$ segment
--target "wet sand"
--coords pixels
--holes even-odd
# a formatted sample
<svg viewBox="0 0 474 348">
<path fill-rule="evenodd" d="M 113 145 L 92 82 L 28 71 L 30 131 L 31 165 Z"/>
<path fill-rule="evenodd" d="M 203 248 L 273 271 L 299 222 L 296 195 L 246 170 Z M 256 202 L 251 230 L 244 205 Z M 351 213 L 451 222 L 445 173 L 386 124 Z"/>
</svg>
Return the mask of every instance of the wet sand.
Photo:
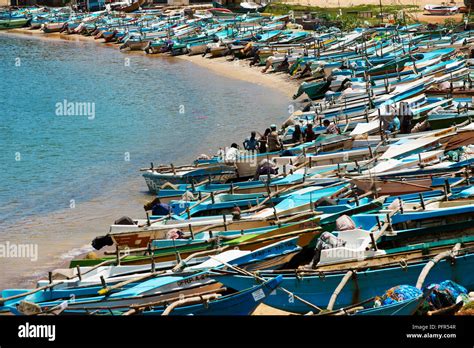
<svg viewBox="0 0 474 348">
<path fill-rule="evenodd" d="M 217 74 L 234 79 L 239 79 L 248 82 L 260 85 L 264 87 L 277 89 L 291 98 L 301 81 L 291 80 L 286 73 L 263 73 L 260 71 L 264 68 L 260 66 L 250 67 L 248 60 L 241 60 L 229 61 L 229 57 L 209 58 L 204 58 L 199 55 L 192 56 L 183 55 L 178 57 L 178 58 L 189 61 L 206 68 Z"/>
</svg>

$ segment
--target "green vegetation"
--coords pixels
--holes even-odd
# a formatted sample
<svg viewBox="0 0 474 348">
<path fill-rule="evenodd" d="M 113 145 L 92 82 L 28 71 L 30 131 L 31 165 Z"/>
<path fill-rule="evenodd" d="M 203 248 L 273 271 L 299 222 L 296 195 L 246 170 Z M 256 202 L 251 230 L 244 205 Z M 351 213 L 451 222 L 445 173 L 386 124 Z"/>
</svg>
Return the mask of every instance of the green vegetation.
<svg viewBox="0 0 474 348">
<path fill-rule="evenodd" d="M 360 5 L 348 7 L 334 8 L 326 8 L 313 6 L 293 5 L 276 2 L 268 5 L 265 11 L 277 15 L 288 14 L 291 10 L 297 16 L 311 13 L 313 16 L 330 21 L 336 21 L 340 22 L 343 30 L 348 30 L 369 25 L 374 25 L 380 23 L 380 7 L 376 5 Z M 403 10 L 407 14 L 415 11 L 419 11 L 419 7 L 415 5 L 395 5 L 385 6 L 382 7 L 384 17 L 390 16 L 398 23 L 403 24 L 398 15 Z M 407 22 L 412 22 L 408 16 L 404 16 Z M 368 17 L 363 15 L 368 13 Z"/>
<path fill-rule="evenodd" d="M 353 15 L 352 12 L 367 12 L 371 11 L 375 15 L 380 13 L 380 7 L 376 5 L 360 5 L 348 7 L 334 8 L 326 8 L 314 6 L 295 5 L 291 5 L 277 2 L 273 2 L 267 6 L 266 11 L 273 14 L 286 14 L 290 11 L 307 13 L 316 12 L 325 13 L 329 15 L 339 15 L 341 9 L 343 15 Z M 410 11 L 415 11 L 420 9 L 417 5 L 383 5 L 383 12 L 386 13 L 393 14 L 401 10 Z"/>
</svg>

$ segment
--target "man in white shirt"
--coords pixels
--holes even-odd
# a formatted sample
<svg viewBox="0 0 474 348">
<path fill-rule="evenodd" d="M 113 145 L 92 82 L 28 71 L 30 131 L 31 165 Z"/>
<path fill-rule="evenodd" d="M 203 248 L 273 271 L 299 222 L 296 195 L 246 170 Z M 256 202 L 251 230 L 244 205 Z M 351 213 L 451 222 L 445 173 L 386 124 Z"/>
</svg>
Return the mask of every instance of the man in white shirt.
<svg viewBox="0 0 474 348">
<path fill-rule="evenodd" d="M 227 149 L 225 153 L 225 161 L 228 162 L 236 162 L 236 161 L 239 157 L 240 154 L 238 149 L 238 145 L 235 143 L 233 143 L 230 148 Z"/>
</svg>

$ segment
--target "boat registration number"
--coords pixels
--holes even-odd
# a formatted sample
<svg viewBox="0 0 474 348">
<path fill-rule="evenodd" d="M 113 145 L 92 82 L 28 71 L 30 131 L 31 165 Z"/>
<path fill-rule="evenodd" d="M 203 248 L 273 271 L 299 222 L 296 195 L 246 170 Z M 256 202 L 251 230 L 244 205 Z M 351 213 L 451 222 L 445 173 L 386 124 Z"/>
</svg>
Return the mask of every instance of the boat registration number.
<svg viewBox="0 0 474 348">
<path fill-rule="evenodd" d="M 253 292 L 252 295 L 253 297 L 255 302 L 259 301 L 260 300 L 265 297 L 264 291 L 261 289 L 258 290 Z"/>
</svg>

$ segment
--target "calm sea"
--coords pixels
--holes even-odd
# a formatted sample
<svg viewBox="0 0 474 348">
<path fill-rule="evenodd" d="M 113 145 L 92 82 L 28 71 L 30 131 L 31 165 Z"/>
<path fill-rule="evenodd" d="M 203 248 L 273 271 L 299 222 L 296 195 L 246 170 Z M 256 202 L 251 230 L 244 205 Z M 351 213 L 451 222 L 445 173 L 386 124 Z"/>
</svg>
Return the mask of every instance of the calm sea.
<svg viewBox="0 0 474 348">
<path fill-rule="evenodd" d="M 201 153 L 214 154 L 219 147 L 235 142 L 241 143 L 251 130 L 263 131 L 270 123 L 283 121 L 287 116 L 288 98 L 275 90 L 215 75 L 206 69 L 176 58 L 153 58 L 140 54 L 124 54 L 115 49 L 91 42 L 41 38 L 8 34 L 1 34 L 0 39 L 0 164 L 0 247 L 8 245 L 33 244 L 38 246 L 37 258 L 0 258 L 0 288 L 29 284 L 27 280 L 37 276 L 79 254 L 90 249 L 90 240 L 97 235 L 107 233 L 110 222 L 123 215 L 143 217 L 142 203 L 147 200 L 146 187 L 138 169 L 153 163 L 188 163 Z"/>
</svg>

